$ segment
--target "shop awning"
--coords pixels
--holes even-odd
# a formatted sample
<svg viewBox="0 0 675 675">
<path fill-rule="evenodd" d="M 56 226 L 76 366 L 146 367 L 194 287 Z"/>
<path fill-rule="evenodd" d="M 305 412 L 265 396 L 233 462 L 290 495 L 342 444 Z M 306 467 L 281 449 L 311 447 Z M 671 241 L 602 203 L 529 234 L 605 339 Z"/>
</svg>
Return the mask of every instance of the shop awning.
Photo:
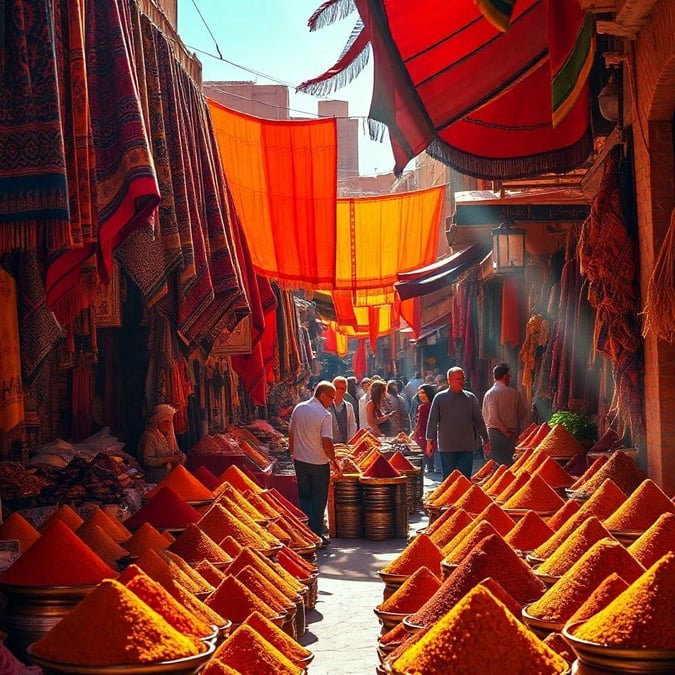
<svg viewBox="0 0 675 675">
<path fill-rule="evenodd" d="M 473 244 L 467 248 L 454 254 L 447 258 L 410 272 L 399 274 L 399 281 L 393 285 L 401 300 L 405 300 L 429 294 L 453 283 L 460 275 L 482 259 L 489 252 L 489 247 L 483 244 Z"/>
</svg>

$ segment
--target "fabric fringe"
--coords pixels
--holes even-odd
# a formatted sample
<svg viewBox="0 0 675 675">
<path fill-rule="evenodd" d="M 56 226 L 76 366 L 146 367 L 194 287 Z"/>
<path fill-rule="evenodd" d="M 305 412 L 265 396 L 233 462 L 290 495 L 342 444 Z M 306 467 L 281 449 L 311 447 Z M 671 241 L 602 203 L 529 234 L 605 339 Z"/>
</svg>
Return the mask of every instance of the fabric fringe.
<svg viewBox="0 0 675 675">
<path fill-rule="evenodd" d="M 514 179 L 535 177 L 545 173 L 564 173 L 577 168 L 589 157 L 593 147 L 592 135 L 588 129 L 577 143 L 562 150 L 537 155 L 506 159 L 483 157 L 468 154 L 450 146 L 439 139 L 434 139 L 427 149 L 427 153 L 432 157 L 468 176 L 488 180 Z M 394 172 L 398 177 L 405 167 L 396 165 Z"/>
<path fill-rule="evenodd" d="M 28 221 L 5 223 L 0 223 L 0 254 L 18 250 L 34 250 L 39 249 L 54 252 L 73 248 L 70 223 L 61 219 L 50 220 Z"/>
<path fill-rule="evenodd" d="M 386 135 L 388 127 L 385 123 L 370 118 L 367 120 L 368 132 L 370 137 L 372 141 L 382 142 Z"/>
<path fill-rule="evenodd" d="M 58 320 L 62 325 L 69 324 L 74 320 L 81 311 L 89 307 L 96 297 L 97 283 L 97 275 L 93 273 L 82 276 L 70 289 L 60 297 L 49 304 L 49 308 L 53 311 Z"/>
<path fill-rule="evenodd" d="M 346 17 L 357 9 L 356 4 L 354 0 L 327 0 L 318 7 L 310 17 L 308 21 L 308 25 L 310 33 L 331 24 Z"/>
<path fill-rule="evenodd" d="M 672 209 L 669 227 L 656 260 L 653 271 L 648 284 L 647 298 L 642 315 L 644 319 L 642 334 L 645 338 L 650 335 L 669 343 L 675 343 L 675 209 Z"/>
<path fill-rule="evenodd" d="M 334 65 L 322 74 L 298 85 L 295 91 L 318 96 L 325 96 L 351 83 L 362 71 L 368 63 L 371 51 L 369 38 L 363 23 L 359 20 L 355 26 L 343 51 Z"/>
</svg>

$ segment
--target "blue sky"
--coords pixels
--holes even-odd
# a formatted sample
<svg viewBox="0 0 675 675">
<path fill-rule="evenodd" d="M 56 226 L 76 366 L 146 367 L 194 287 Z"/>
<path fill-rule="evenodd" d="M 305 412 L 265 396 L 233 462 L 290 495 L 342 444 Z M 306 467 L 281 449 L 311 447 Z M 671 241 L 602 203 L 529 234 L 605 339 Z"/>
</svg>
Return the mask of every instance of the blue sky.
<svg viewBox="0 0 675 675">
<path fill-rule="evenodd" d="M 342 51 L 357 17 L 356 12 L 341 21 L 312 33 L 307 27 L 307 20 L 323 0 L 178 0 L 178 31 L 183 41 L 190 49 L 195 51 L 203 63 L 203 80 L 252 80 L 260 84 L 281 83 L 290 85 L 290 105 L 293 115 L 316 114 L 318 98 L 303 94 L 295 94 L 294 87 L 301 82 L 319 74 L 332 65 Z M 373 73 L 372 61 L 354 82 L 335 93 L 330 97 L 349 101 L 350 115 L 366 118 L 369 108 L 372 86 Z M 392 170 L 393 160 L 388 140 L 378 143 L 369 140 L 364 130 L 359 138 L 360 170 L 362 174 L 384 173 Z M 219 59 L 216 42 L 223 58 L 257 72 L 259 75 L 233 66 Z"/>
</svg>

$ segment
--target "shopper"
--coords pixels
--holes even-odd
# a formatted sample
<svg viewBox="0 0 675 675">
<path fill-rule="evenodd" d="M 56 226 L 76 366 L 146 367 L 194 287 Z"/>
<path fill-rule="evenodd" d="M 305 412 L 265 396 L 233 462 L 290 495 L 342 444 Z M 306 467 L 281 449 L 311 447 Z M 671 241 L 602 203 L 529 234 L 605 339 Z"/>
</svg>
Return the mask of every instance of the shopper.
<svg viewBox="0 0 675 675">
<path fill-rule="evenodd" d="M 489 454 L 489 440 L 485 423 L 476 396 L 464 388 L 465 376 L 463 369 L 459 367 L 452 367 L 447 372 L 448 389 L 437 393 L 432 400 L 426 432 L 427 452 L 433 451 L 432 441 L 437 438 L 443 480 L 455 469 L 459 469 L 465 476 L 470 477 L 472 469 L 474 449 L 477 445 L 477 433 L 482 438 L 484 453 Z"/>
<path fill-rule="evenodd" d="M 333 441 L 332 417 L 328 409 L 335 399 L 336 391 L 334 385 L 327 381 L 320 381 L 315 387 L 313 396 L 310 400 L 297 404 L 291 415 L 289 433 L 289 449 L 295 465 L 299 505 L 308 518 L 308 524 L 311 530 L 320 536 L 324 546 L 328 541 L 323 532 L 323 520 L 328 497 L 330 474 L 330 466 L 335 460 Z"/>
<path fill-rule="evenodd" d="M 391 418 L 394 412 L 393 410 L 387 410 L 386 387 L 386 383 L 381 380 L 374 380 L 371 384 L 369 393 L 370 397 L 366 405 L 366 411 L 367 427 L 376 434 L 388 437 L 392 436 L 392 431 Z"/>
<path fill-rule="evenodd" d="M 419 401 L 413 438 L 424 454 L 424 459 L 423 464 L 426 469 L 427 473 L 435 472 L 434 461 L 437 445 L 435 439 L 431 441 L 431 448 L 429 448 L 426 439 L 426 431 L 429 413 L 435 393 L 435 388 L 427 384 L 423 384 L 418 387 L 417 394 Z"/>
<path fill-rule="evenodd" d="M 502 362 L 493 368 L 494 385 L 484 394 L 482 409 L 483 416 L 487 427 L 490 443 L 490 458 L 500 464 L 509 465 L 513 463 L 513 456 L 518 435 L 527 426 L 528 418 L 527 409 L 520 393 L 514 388 L 509 387 L 511 374 L 509 366 Z"/>
<path fill-rule="evenodd" d="M 368 424 L 366 408 L 369 397 L 370 388 L 372 379 L 368 377 L 363 377 L 360 383 L 360 387 L 363 393 L 358 400 L 359 428 L 368 428 Z"/>
<path fill-rule="evenodd" d="M 176 465 L 185 463 L 186 457 L 179 449 L 174 430 L 173 419 L 177 409 L 167 404 L 160 404 L 155 407 L 148 421 L 146 429 L 140 439 L 138 449 L 138 456 L 144 468 L 145 478 L 148 482 L 158 483 L 165 478 Z"/>
<path fill-rule="evenodd" d="M 353 405 L 345 399 L 347 388 L 347 378 L 340 376 L 333 378 L 333 385 L 335 388 L 335 398 L 329 408 L 333 422 L 333 442 L 345 444 L 356 434 L 357 426 Z"/>
<path fill-rule="evenodd" d="M 394 436 L 401 432 L 409 434 L 411 430 L 410 418 L 407 405 L 403 397 L 400 393 L 396 380 L 389 380 L 386 387 L 387 397 L 386 409 L 392 412 L 390 419 L 391 425 L 391 435 Z"/>
</svg>

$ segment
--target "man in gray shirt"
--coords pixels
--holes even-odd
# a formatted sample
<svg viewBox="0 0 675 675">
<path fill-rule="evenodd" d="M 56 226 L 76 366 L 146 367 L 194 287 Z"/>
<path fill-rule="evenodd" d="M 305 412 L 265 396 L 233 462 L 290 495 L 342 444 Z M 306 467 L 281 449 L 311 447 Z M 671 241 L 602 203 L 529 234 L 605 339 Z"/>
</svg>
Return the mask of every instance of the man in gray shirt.
<svg viewBox="0 0 675 675">
<path fill-rule="evenodd" d="M 427 447 L 430 448 L 432 440 L 437 439 L 443 480 L 455 469 L 459 469 L 467 478 L 471 476 L 474 450 L 477 445 L 477 434 L 482 438 L 484 454 L 489 454 L 490 449 L 487 430 L 476 396 L 464 388 L 465 376 L 463 369 L 459 367 L 453 367 L 446 372 L 449 388 L 436 394 L 431 405 L 426 431 Z"/>
</svg>

